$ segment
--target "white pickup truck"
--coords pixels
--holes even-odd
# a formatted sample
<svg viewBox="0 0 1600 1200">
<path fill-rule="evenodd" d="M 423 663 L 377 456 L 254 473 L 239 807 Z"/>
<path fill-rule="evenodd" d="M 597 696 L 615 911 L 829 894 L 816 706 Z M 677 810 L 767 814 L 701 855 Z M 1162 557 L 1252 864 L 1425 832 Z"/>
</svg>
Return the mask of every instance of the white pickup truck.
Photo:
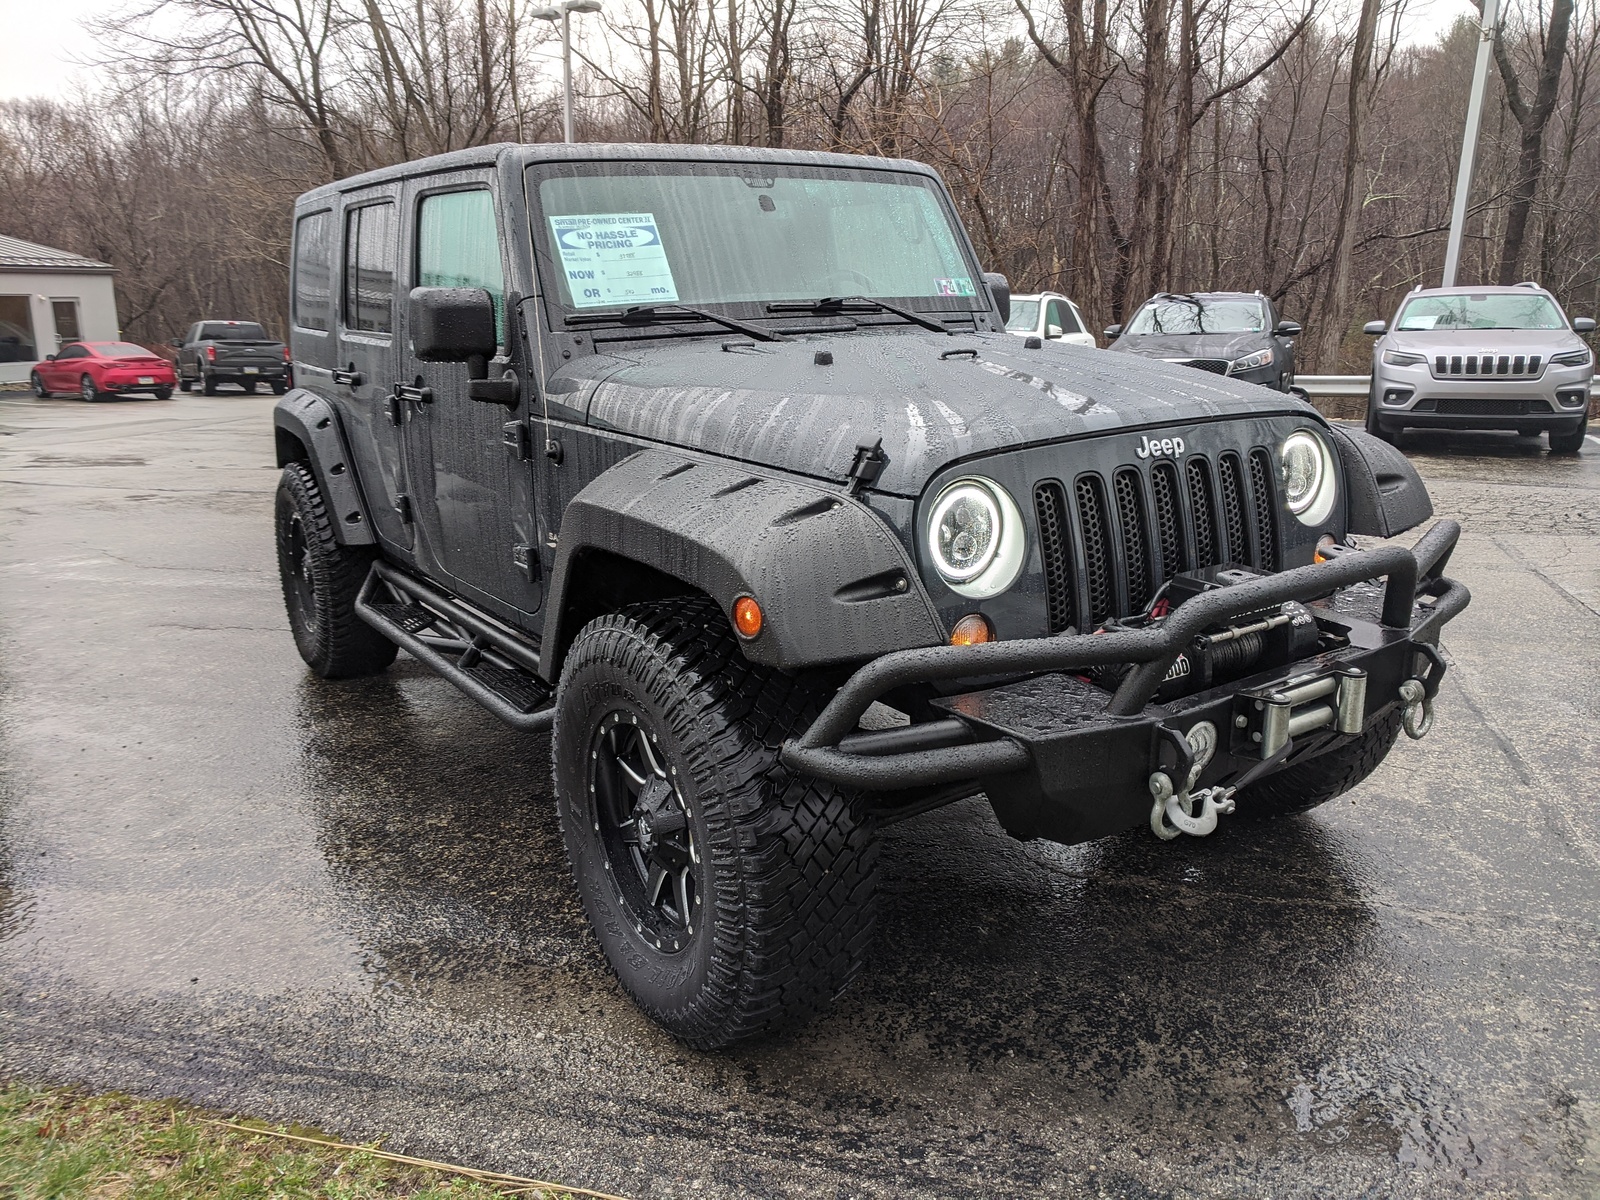
<svg viewBox="0 0 1600 1200">
<path fill-rule="evenodd" d="M 1010 313 L 1006 325 L 1007 331 L 1019 336 L 1061 341 L 1066 343 L 1094 347 L 1096 343 L 1076 305 L 1067 297 L 1058 293 L 1045 292 L 1031 295 L 1013 295 L 1010 300 Z"/>
</svg>

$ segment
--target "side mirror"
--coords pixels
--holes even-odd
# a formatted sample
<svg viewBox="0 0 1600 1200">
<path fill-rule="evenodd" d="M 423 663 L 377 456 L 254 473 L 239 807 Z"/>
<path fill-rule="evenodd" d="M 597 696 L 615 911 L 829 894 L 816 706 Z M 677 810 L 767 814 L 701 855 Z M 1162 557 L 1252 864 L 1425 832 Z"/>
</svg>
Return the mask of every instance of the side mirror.
<svg viewBox="0 0 1600 1200">
<path fill-rule="evenodd" d="M 1363 332 L 1368 335 L 1373 336 L 1383 336 L 1387 331 L 1387 322 L 1383 320 L 1374 320 L 1366 323 L 1363 327 Z"/>
<path fill-rule="evenodd" d="M 1119 323 L 1109 326 L 1103 330 L 1103 334 L 1108 340 L 1116 338 L 1120 336 L 1123 330 L 1123 325 Z"/>
<path fill-rule="evenodd" d="M 45 361 L 52 362 L 56 360 L 57 356 L 56 354 L 50 354 L 46 356 Z"/>
<path fill-rule="evenodd" d="M 520 386 L 514 374 L 507 372 L 501 379 L 488 379 L 488 360 L 495 354 L 498 342 L 493 301 L 485 289 L 418 287 L 409 294 L 409 320 L 412 351 L 419 360 L 433 362 L 463 362 L 467 365 L 469 399 L 515 408 L 519 402 Z"/>
<path fill-rule="evenodd" d="M 1010 320 L 1010 299 L 1011 293 L 1008 280 L 1004 274 L 993 272 L 985 272 L 982 276 L 983 281 L 992 295 L 1001 315 L 1002 323 Z"/>
<path fill-rule="evenodd" d="M 485 289 L 418 287 L 409 294 L 409 321 L 412 350 L 418 359 L 431 362 L 463 362 L 469 365 L 469 378 L 486 379 L 487 361 L 495 352 L 497 343 L 493 302 Z"/>
<path fill-rule="evenodd" d="M 1580 317 L 1572 319 L 1572 327 L 1575 332 L 1581 334 L 1588 334 L 1593 333 L 1596 329 L 1596 319 L 1588 317 Z"/>
<path fill-rule="evenodd" d="M 1281 337 L 1296 337 L 1301 335 L 1302 327 L 1299 323 L 1287 320 L 1280 320 L 1274 329 L 1274 335 Z"/>
<path fill-rule="evenodd" d="M 167 344 L 176 349 L 180 349 L 183 347 L 184 343 L 182 339 L 174 338 Z"/>
<path fill-rule="evenodd" d="M 1064 332 L 1061 326 L 1056 324 L 1051 324 L 1046 327 L 1045 337 L 1053 339 L 1058 339 L 1064 337 Z"/>
</svg>

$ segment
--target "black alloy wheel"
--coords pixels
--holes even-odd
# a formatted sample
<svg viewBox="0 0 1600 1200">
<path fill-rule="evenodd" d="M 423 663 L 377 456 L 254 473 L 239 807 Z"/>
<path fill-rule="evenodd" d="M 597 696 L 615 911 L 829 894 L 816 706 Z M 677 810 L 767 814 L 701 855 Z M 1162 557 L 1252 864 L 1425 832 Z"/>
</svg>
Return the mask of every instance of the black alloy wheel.
<svg viewBox="0 0 1600 1200">
<path fill-rule="evenodd" d="M 297 632 L 303 630 L 309 638 L 316 638 L 320 625 L 310 545 L 302 515 L 297 509 L 291 508 L 280 531 L 280 563 L 284 593 L 291 620 Z"/>
<path fill-rule="evenodd" d="M 590 815 L 605 855 L 604 866 L 619 901 L 640 936 L 662 953 L 676 954 L 685 948 L 692 937 L 702 907 L 703 879 L 690 808 L 675 786 L 660 745 L 660 735 L 644 716 L 619 706 L 605 716 L 593 734 L 589 774 Z"/>
</svg>

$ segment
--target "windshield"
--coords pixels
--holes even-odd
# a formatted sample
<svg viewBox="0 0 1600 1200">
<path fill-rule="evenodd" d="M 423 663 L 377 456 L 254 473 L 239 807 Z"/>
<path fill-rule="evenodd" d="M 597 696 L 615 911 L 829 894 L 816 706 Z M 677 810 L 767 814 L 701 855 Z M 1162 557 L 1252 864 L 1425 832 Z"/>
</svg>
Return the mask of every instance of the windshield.
<svg viewBox="0 0 1600 1200">
<path fill-rule="evenodd" d="M 112 343 L 93 343 L 92 347 L 95 353 L 101 357 L 114 358 L 146 358 L 155 357 L 151 351 L 141 346 L 123 342 Z"/>
<path fill-rule="evenodd" d="M 1406 304 L 1397 323 L 1397 331 L 1466 330 L 1542 330 L 1565 329 L 1565 323 L 1557 306 L 1546 296 L 1531 291 L 1514 294 L 1491 294 L 1418 297 Z"/>
<path fill-rule="evenodd" d="M 1147 302 L 1134 317 L 1125 332 L 1129 334 L 1162 334 L 1191 335 L 1221 333 L 1254 333 L 1263 331 L 1265 319 L 1263 304 L 1258 300 L 1208 300 L 1205 296 L 1160 298 Z"/>
<path fill-rule="evenodd" d="M 203 324 L 198 340 L 232 341 L 261 341 L 270 340 L 264 328 L 257 323 L 241 322 Z"/>
<path fill-rule="evenodd" d="M 532 220 L 549 275 L 560 281 L 554 298 L 566 308 L 581 310 L 677 303 L 695 305 L 853 297 L 943 300 L 920 308 L 972 311 L 978 295 L 977 278 L 933 181 L 919 175 L 857 169 L 758 164 L 582 163 L 531 167 L 539 208 Z"/>
<path fill-rule="evenodd" d="M 1010 315 L 1005 326 L 1008 331 L 1036 331 L 1038 324 L 1040 300 L 1020 300 L 1014 297 L 1011 302 Z"/>
</svg>

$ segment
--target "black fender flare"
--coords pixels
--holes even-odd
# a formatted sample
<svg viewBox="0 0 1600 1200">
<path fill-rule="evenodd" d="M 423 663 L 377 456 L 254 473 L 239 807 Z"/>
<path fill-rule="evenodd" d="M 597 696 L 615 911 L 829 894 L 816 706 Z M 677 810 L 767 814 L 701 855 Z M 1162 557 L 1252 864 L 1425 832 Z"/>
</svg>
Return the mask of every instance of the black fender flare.
<svg viewBox="0 0 1600 1200">
<path fill-rule="evenodd" d="M 582 488 L 564 512 L 545 616 L 540 671 L 552 683 L 585 615 L 568 612 L 576 574 L 591 549 L 632 561 L 711 596 L 731 621 L 735 601 L 748 595 L 759 603 L 765 620 L 757 637 L 738 639 L 748 660 L 784 670 L 857 661 L 895 650 L 942 644 L 945 636 L 941 619 L 921 587 L 913 562 L 880 515 L 841 490 L 732 463 L 650 449 L 624 459 Z"/>
<path fill-rule="evenodd" d="M 292 389 L 276 402 L 273 413 L 277 463 L 280 468 L 298 460 L 308 463 L 335 519 L 333 523 L 336 540 L 345 545 L 374 545 L 376 536 L 335 407 L 328 400 L 305 389 Z"/>
<path fill-rule="evenodd" d="M 1396 536 L 1428 520 L 1434 511 L 1427 489 L 1417 472 L 1399 450 L 1362 430 L 1347 429 L 1330 423 L 1328 428 L 1342 464 L 1347 492 L 1347 527 L 1350 532 L 1388 538 Z"/>
</svg>

